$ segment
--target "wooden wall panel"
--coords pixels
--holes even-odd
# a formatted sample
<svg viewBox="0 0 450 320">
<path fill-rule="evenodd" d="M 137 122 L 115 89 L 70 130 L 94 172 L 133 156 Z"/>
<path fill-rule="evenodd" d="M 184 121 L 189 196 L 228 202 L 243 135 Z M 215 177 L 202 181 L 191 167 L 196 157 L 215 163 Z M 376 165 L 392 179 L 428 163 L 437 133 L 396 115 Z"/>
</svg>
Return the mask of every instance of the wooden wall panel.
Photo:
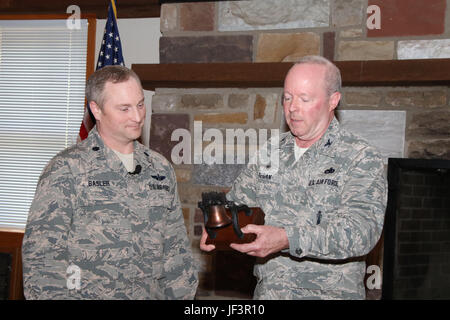
<svg viewBox="0 0 450 320">
<path fill-rule="evenodd" d="M 23 237 L 23 233 L 19 232 L 7 231 L 0 231 L 0 252 L 7 253 L 11 255 L 11 270 L 9 288 L 9 299 L 14 300 L 20 300 L 24 299 L 23 292 L 23 286 L 21 250 L 22 241 Z"/>
</svg>

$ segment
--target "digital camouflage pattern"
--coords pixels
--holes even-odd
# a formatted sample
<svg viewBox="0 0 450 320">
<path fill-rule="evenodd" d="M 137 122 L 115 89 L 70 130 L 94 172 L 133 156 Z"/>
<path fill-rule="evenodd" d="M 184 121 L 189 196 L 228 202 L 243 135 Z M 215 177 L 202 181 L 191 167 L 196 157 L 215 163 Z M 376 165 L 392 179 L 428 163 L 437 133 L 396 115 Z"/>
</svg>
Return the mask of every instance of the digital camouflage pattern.
<svg viewBox="0 0 450 320">
<path fill-rule="evenodd" d="M 231 190 L 226 197 L 232 201 L 262 208 L 265 213 L 265 224 L 285 228 L 289 241 L 289 249 L 274 255 L 259 260 L 254 271 L 258 280 L 254 295 L 255 299 L 365 299 L 364 283 L 365 267 L 364 257 L 376 244 L 382 232 L 387 196 L 387 184 L 382 156 L 363 140 L 340 128 L 338 121 L 334 118 L 325 134 L 305 152 L 299 160 L 295 162 L 294 149 L 295 139 L 290 132 L 282 134 L 279 138 L 279 165 L 274 172 L 270 166 L 254 165 L 247 166 L 235 181 Z M 271 150 L 270 143 L 266 149 Z"/>
<path fill-rule="evenodd" d="M 134 159 L 141 167 L 140 174 L 129 174 L 115 153 L 104 145 L 95 127 L 86 140 L 61 152 L 51 160 L 41 175 L 30 211 L 22 247 L 23 261 L 24 290 L 26 299 L 193 299 L 198 283 L 197 273 L 186 231 L 179 201 L 175 174 L 167 160 L 160 155 L 136 142 L 134 146 Z M 69 266 L 79 267 L 79 286 L 74 288 L 73 281 L 78 275 Z"/>
</svg>

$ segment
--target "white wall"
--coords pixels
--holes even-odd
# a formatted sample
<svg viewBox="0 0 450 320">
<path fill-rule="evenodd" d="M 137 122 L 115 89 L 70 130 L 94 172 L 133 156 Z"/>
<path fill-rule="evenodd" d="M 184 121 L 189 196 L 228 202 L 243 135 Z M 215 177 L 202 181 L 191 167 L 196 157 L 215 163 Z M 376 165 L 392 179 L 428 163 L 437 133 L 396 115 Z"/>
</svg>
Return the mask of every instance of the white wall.
<svg viewBox="0 0 450 320">
<path fill-rule="evenodd" d="M 120 36 L 122 43 L 122 50 L 126 68 L 131 68 L 132 64 L 137 63 L 148 63 L 155 64 L 159 63 L 159 38 L 161 37 L 160 28 L 160 18 L 140 18 L 138 19 L 118 19 L 118 27 Z M 144 90 L 146 100 L 147 116 L 143 131 L 143 142 L 147 147 L 149 144 L 150 123 L 151 115 L 151 98 L 155 92 Z M 106 22 L 106 19 L 97 19 L 95 62 L 97 61 Z"/>
</svg>

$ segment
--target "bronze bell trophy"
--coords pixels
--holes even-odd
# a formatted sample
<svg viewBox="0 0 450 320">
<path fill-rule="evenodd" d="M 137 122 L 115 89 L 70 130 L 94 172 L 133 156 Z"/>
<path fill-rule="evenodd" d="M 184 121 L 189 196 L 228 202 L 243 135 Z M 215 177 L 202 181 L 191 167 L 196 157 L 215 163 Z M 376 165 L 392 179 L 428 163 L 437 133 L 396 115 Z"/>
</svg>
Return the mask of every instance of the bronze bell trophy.
<svg viewBox="0 0 450 320">
<path fill-rule="evenodd" d="M 205 228 L 208 236 L 205 244 L 214 244 L 217 250 L 232 250 L 229 246 L 230 243 L 248 243 L 254 241 L 257 236 L 254 234 L 244 234 L 240 229 L 248 224 L 256 224 L 260 225 L 264 224 L 264 212 L 259 208 L 250 208 L 246 205 L 237 205 L 231 201 L 227 201 L 224 193 L 212 192 L 202 193 L 202 201 L 198 203 L 198 206 L 203 212 Z M 239 214 L 243 212 L 245 214 Z"/>
</svg>

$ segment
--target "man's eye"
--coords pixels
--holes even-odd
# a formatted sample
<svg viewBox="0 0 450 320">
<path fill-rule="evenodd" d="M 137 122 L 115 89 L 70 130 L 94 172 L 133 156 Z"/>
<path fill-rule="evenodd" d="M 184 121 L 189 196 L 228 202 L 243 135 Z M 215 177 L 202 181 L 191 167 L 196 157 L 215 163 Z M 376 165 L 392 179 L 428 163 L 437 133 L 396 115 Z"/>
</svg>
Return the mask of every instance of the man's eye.
<svg viewBox="0 0 450 320">
<path fill-rule="evenodd" d="M 124 107 L 119 110 L 126 112 L 124 111 L 128 111 L 128 107 Z"/>
</svg>

